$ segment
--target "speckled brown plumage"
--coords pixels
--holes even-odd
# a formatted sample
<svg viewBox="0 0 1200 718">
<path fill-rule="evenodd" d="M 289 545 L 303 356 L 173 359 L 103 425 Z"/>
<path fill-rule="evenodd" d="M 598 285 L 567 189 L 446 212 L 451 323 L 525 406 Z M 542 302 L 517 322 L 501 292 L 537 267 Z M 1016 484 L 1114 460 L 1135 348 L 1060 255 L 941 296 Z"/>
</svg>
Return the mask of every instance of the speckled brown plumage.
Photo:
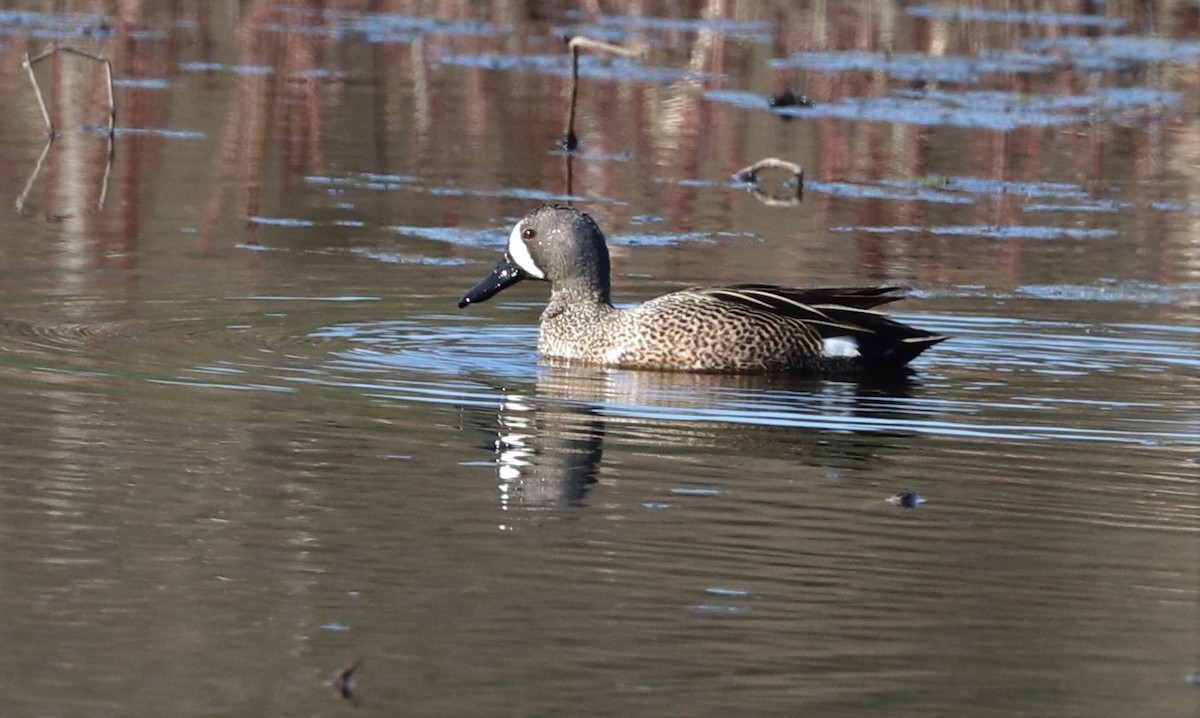
<svg viewBox="0 0 1200 718">
<path fill-rule="evenodd" d="M 761 284 L 745 284 L 680 290 L 627 309 L 614 308 L 609 298 L 609 258 L 601 231 L 589 216 L 569 207 L 546 205 L 519 221 L 510 235 L 508 250 L 494 273 L 465 295 L 459 306 L 481 301 L 522 278 L 539 278 L 552 282 L 550 301 L 542 317 L 538 347 L 543 356 L 570 361 L 637 369 L 738 373 L 794 371 L 828 373 L 877 371 L 900 368 L 922 351 L 946 338 L 887 318 L 871 308 L 902 298 L 891 287 L 798 289 Z"/>
</svg>

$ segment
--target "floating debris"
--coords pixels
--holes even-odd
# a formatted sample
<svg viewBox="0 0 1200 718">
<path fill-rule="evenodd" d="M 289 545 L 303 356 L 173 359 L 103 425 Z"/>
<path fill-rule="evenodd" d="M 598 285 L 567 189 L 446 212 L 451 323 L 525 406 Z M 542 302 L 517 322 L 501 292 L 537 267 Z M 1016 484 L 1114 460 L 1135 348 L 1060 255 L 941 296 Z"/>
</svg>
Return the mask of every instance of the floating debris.
<svg viewBox="0 0 1200 718">
<path fill-rule="evenodd" d="M 732 175 L 734 182 L 751 184 L 750 191 L 755 197 L 768 206 L 792 206 L 798 204 L 803 198 L 804 176 L 803 168 L 799 164 L 773 157 L 769 157 L 743 168 Z M 789 183 L 784 183 L 783 188 L 787 190 L 787 194 L 775 194 L 769 193 L 762 189 L 759 182 L 759 172 L 764 169 L 778 169 L 786 171 L 794 179 Z"/>
<path fill-rule="evenodd" d="M 768 99 L 769 106 L 774 108 L 781 107 L 814 107 L 815 103 L 807 96 L 803 94 L 795 94 L 790 90 L 785 90 L 784 92 Z"/>
<path fill-rule="evenodd" d="M 894 505 L 912 509 L 928 501 L 915 492 L 906 490 L 885 499 L 885 502 Z"/>
<path fill-rule="evenodd" d="M 797 178 L 802 185 L 803 175 L 803 170 L 801 166 L 792 162 L 773 157 L 769 157 L 754 163 L 734 173 L 733 177 L 735 181 L 754 183 L 758 181 L 758 174 L 762 169 L 773 168 L 785 170 Z"/>
<path fill-rule="evenodd" d="M 346 665 L 335 673 L 332 684 L 335 690 L 340 694 L 342 698 L 348 700 L 357 708 L 358 702 L 356 698 L 353 694 L 355 683 L 353 676 L 354 672 L 361 663 L 361 660 L 356 660 Z"/>
</svg>

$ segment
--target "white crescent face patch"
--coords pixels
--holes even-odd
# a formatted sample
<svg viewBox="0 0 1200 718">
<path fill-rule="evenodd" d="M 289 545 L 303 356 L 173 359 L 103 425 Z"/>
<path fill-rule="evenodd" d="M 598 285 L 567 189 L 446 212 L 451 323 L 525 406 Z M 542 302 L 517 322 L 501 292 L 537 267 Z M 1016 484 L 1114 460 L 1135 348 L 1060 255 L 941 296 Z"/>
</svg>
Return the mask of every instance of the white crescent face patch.
<svg viewBox="0 0 1200 718">
<path fill-rule="evenodd" d="M 534 261 L 525 242 L 520 236 L 522 225 L 519 221 L 511 231 L 508 242 L 508 252 L 513 261 L 524 271 L 535 278 L 544 279 L 545 274 Z"/>
</svg>

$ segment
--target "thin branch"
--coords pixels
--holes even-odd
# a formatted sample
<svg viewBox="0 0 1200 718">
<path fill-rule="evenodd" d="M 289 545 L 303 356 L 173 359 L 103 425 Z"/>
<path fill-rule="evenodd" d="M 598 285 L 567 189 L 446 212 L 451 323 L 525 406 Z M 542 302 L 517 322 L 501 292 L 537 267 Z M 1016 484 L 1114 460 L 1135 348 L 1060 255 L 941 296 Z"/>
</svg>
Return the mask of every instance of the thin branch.
<svg viewBox="0 0 1200 718">
<path fill-rule="evenodd" d="M 22 191 L 15 201 L 15 208 L 19 214 L 23 211 L 24 205 L 31 190 L 32 186 L 42 167 L 44 161 L 54 141 L 53 134 L 47 138 L 48 139 L 36 163 L 33 171 L 30 175 Z"/>
<path fill-rule="evenodd" d="M 105 169 L 102 180 L 100 192 L 98 196 L 96 206 L 98 210 L 102 210 L 105 204 L 109 185 L 110 178 L 115 156 L 115 138 L 111 131 L 108 137 L 108 149 Z"/>
<path fill-rule="evenodd" d="M 565 147 L 569 152 L 576 150 L 578 143 L 574 128 L 577 101 L 578 63 L 579 49 L 577 45 L 569 44 L 571 56 L 571 81 L 569 87 L 569 106 L 566 133 L 563 142 Z"/>
<path fill-rule="evenodd" d="M 578 142 L 574 129 L 578 91 L 578 77 L 579 55 L 581 49 L 585 49 L 630 58 L 640 58 L 646 55 L 646 47 L 630 48 L 594 39 L 582 35 L 572 37 L 566 42 L 571 54 L 571 79 L 569 89 L 569 107 L 566 134 L 562 144 L 569 152 L 577 148 Z"/>
<path fill-rule="evenodd" d="M 112 64 L 106 57 L 69 46 L 55 46 L 45 50 L 32 58 L 26 52 L 22 64 L 26 69 L 34 90 L 36 98 L 48 131 L 52 134 L 56 131 L 51 120 L 38 83 L 33 71 L 33 65 L 48 57 L 60 52 L 72 54 L 102 63 L 105 67 L 106 84 L 108 95 L 108 133 L 111 138 L 115 133 L 116 110 L 112 68 Z"/>
<path fill-rule="evenodd" d="M 568 197 L 573 196 L 573 154 L 574 156 L 573 147 L 570 147 L 564 154 L 566 166 L 565 170 L 566 190 L 566 194 Z"/>
<path fill-rule="evenodd" d="M 44 120 L 48 132 L 52 137 L 54 133 L 54 128 L 35 76 L 32 69 L 33 62 L 27 52 L 25 53 L 22 64 L 26 70 L 31 83 L 33 87 L 36 99 Z M 40 60 L 44 54 L 38 57 Z"/>
<path fill-rule="evenodd" d="M 36 77 L 32 69 L 35 64 L 57 53 L 72 54 L 104 64 L 105 78 L 108 96 L 108 124 L 107 129 L 108 149 L 106 166 L 97 203 L 97 209 L 102 209 L 105 203 L 115 152 L 115 134 L 116 110 L 112 63 L 106 57 L 70 46 L 53 46 L 32 57 L 26 52 L 22 62 L 32 85 L 37 102 L 47 129 L 49 139 L 24 189 L 16 201 L 18 212 L 22 209 L 34 180 L 40 171 L 43 162 L 56 136 L 56 130 L 50 116 Z"/>
</svg>

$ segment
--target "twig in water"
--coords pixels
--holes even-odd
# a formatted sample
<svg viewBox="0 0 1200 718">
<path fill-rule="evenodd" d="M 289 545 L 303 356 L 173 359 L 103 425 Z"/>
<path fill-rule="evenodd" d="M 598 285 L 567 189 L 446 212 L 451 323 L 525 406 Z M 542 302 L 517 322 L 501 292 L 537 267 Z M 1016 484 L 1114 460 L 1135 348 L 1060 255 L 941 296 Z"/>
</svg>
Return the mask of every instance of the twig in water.
<svg viewBox="0 0 1200 718">
<path fill-rule="evenodd" d="M 789 206 L 797 204 L 801 201 L 803 194 L 804 173 L 802 167 L 796 163 L 773 157 L 769 157 L 754 163 L 733 174 L 733 179 L 738 182 L 748 183 L 752 185 L 752 194 L 761 201 L 771 206 Z M 782 196 L 774 196 L 763 191 L 759 186 L 758 173 L 764 169 L 778 169 L 786 171 L 793 176 L 795 183 L 795 190 L 794 195 Z"/>
<path fill-rule="evenodd" d="M 40 171 L 46 157 L 50 150 L 53 143 L 53 135 L 48 139 L 36 163 L 33 171 L 30 175 L 22 191 L 15 201 L 15 208 L 19 214 L 23 212 L 24 206 L 34 182 Z"/>
<path fill-rule="evenodd" d="M 348 664 L 335 673 L 333 681 L 333 685 L 335 689 L 344 699 L 348 700 L 357 708 L 358 702 L 353 693 L 354 684 L 353 677 L 353 673 L 362 662 L 357 660 Z"/>
<path fill-rule="evenodd" d="M 566 41 L 571 54 L 571 79 L 569 87 L 569 111 L 567 123 L 566 135 L 563 140 L 563 146 L 569 151 L 575 150 L 578 145 L 578 140 L 574 130 L 575 117 L 577 100 L 579 53 L 581 49 L 597 51 L 629 58 L 637 58 L 644 57 L 646 53 L 646 47 L 630 48 L 613 44 L 583 36 L 575 36 Z"/>
<path fill-rule="evenodd" d="M 48 141 L 24 189 L 16 201 L 17 210 L 20 211 L 23 207 L 31 187 L 54 140 L 57 136 L 57 132 L 51 119 L 36 77 L 32 69 L 35 64 L 57 53 L 65 53 L 77 55 L 103 64 L 105 68 L 105 75 L 108 97 L 108 122 L 107 131 L 108 149 L 106 166 L 97 203 L 97 209 L 102 209 L 105 204 L 115 151 L 115 131 L 116 111 L 112 64 L 106 57 L 69 46 L 54 46 L 32 57 L 27 52 L 24 56 L 22 63 L 27 72 L 48 133 Z"/>
<path fill-rule="evenodd" d="M 54 46 L 31 58 L 26 52 L 22 64 L 26 69 L 35 93 L 36 98 L 48 131 L 53 137 L 55 129 L 50 117 L 38 83 L 33 71 L 33 65 L 50 56 L 60 52 L 77 55 L 103 64 L 106 72 L 106 80 L 108 95 L 108 133 L 111 138 L 115 134 L 115 128 L 116 110 L 112 76 L 112 63 L 103 56 L 68 46 Z"/>
</svg>

